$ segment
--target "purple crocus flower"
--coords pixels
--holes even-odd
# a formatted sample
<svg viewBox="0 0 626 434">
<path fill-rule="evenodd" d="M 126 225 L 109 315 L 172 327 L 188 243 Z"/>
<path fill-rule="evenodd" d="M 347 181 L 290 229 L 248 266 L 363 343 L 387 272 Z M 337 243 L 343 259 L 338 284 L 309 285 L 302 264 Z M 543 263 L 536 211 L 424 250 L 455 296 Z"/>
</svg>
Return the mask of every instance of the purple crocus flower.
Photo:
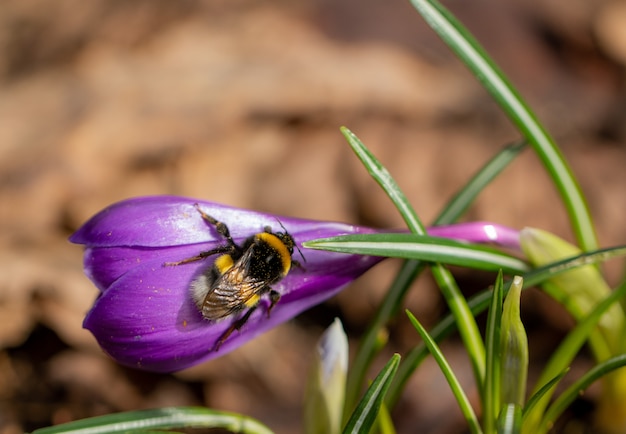
<svg viewBox="0 0 626 434">
<path fill-rule="evenodd" d="M 294 317 L 303 311 L 333 296 L 383 258 L 304 249 L 300 247 L 304 241 L 341 235 L 375 233 L 373 229 L 345 224 L 283 217 L 185 198 L 169 196 L 157 196 L 130 199 L 111 205 L 90 219 L 69 240 L 86 246 L 84 262 L 85 272 L 101 292 L 84 320 L 84 327 L 91 331 L 104 351 L 121 364 L 154 372 L 178 371 L 229 352 L 267 330 Z M 304 253 L 305 262 L 296 248 L 292 257 L 302 263 L 303 267 L 293 267 L 286 277 L 272 286 L 282 296 L 268 318 L 269 299 L 262 298 L 260 305 L 241 329 L 231 334 L 215 352 L 214 345 L 232 324 L 230 317 L 218 322 L 206 321 L 192 299 L 189 289 L 193 281 L 213 264 L 215 256 L 175 266 L 165 264 L 178 262 L 226 244 L 225 238 L 203 219 L 196 205 L 204 212 L 227 225 L 235 242 L 239 245 L 248 237 L 269 227 L 276 231 L 287 230 Z M 431 235 L 476 241 L 502 241 L 485 229 L 485 224 L 432 228 Z M 497 227 L 504 236 L 504 244 L 516 242 L 515 235 Z"/>
<path fill-rule="evenodd" d="M 272 215 L 179 197 L 158 196 L 130 199 L 110 206 L 93 217 L 70 238 L 72 242 L 86 245 L 84 260 L 85 272 L 101 292 L 85 319 L 83 326 L 91 331 L 105 352 L 122 364 L 154 372 L 170 372 L 180 370 L 224 354 L 272 327 L 329 298 L 382 259 L 381 258 L 308 250 L 304 252 L 306 262 L 300 259 L 297 249 L 293 256 L 303 264 L 302 268 L 294 267 L 285 278 L 273 286 L 282 296 L 268 318 L 266 313 L 269 301 L 264 300 L 240 331 L 233 332 L 217 351 L 210 350 L 232 322 L 228 319 L 218 322 L 211 322 L 204 319 L 192 299 L 188 289 L 195 278 L 213 264 L 211 258 L 170 267 L 163 264 L 182 260 L 225 244 L 224 238 L 202 218 L 195 204 L 208 214 L 227 225 L 234 240 L 238 244 L 251 235 L 263 231 L 266 225 L 279 232 L 281 223 L 300 246 L 303 241 L 344 234 L 373 233 L 371 229 L 336 223 L 277 217 Z"/>
</svg>

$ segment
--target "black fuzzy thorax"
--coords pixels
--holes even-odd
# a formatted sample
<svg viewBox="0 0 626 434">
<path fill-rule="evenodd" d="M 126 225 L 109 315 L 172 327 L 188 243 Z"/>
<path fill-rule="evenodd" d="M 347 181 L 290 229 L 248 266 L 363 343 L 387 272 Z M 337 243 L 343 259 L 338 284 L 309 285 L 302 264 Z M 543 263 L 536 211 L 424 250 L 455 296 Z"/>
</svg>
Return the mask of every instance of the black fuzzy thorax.
<svg viewBox="0 0 626 434">
<path fill-rule="evenodd" d="M 244 260 L 246 261 L 246 274 L 254 279 L 264 281 L 270 284 L 279 280 L 283 277 L 283 262 L 279 251 L 265 241 L 254 236 L 247 239 L 242 248 Z M 236 262 L 238 259 L 233 257 Z"/>
</svg>

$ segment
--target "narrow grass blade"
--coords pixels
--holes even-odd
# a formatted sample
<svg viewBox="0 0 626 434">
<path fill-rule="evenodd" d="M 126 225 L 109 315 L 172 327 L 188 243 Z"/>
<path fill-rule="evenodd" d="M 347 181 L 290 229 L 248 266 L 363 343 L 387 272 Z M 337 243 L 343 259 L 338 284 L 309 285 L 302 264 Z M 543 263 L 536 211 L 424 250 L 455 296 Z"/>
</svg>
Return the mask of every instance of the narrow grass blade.
<svg viewBox="0 0 626 434">
<path fill-rule="evenodd" d="M 236 414 L 208 409 L 200 407 L 172 407 L 150 410 L 142 410 L 113 414 L 91 418 L 36 430 L 31 434 L 89 434 L 122 433 L 131 432 L 137 430 L 149 430 L 187 428 L 221 428 L 235 432 L 250 434 L 272 434 L 271 430 L 254 419 Z"/>
<path fill-rule="evenodd" d="M 137 431 L 132 431 L 132 434 L 187 434 L 179 431 L 166 430 L 168 431 L 158 430 L 135 430 Z"/>
<path fill-rule="evenodd" d="M 534 114 L 477 41 L 451 13 L 435 0 L 411 0 L 412 4 L 432 28 L 464 63 L 487 89 L 532 146 L 552 178 L 564 202 L 575 233 L 583 250 L 595 250 L 598 245 L 590 214 L 580 188 L 562 154 L 550 136 L 539 122 Z"/>
<path fill-rule="evenodd" d="M 530 396 L 523 410 L 523 422 L 527 417 L 527 415 L 532 413 L 537 403 L 547 394 L 553 390 L 553 389 L 569 371 L 569 367 L 558 375 L 547 382 L 538 390 Z"/>
<path fill-rule="evenodd" d="M 407 292 L 410 288 L 411 284 L 424 268 L 424 263 L 417 261 L 406 261 L 392 283 L 369 326 L 360 341 L 356 356 L 349 373 L 346 397 L 346 419 L 356 402 L 367 370 L 376 353 L 374 350 L 377 337 L 391 318 L 396 316 Z M 526 142 L 524 141 L 507 146 L 486 163 L 453 197 L 435 221 L 435 225 L 444 225 L 454 223 L 471 204 L 482 190 L 500 173 L 507 167 L 522 150 L 526 148 Z"/>
<path fill-rule="evenodd" d="M 409 229 L 416 234 L 426 235 L 426 231 L 424 226 L 420 220 L 404 194 L 391 175 L 387 170 L 365 146 L 355 134 L 345 127 L 341 127 L 341 131 L 357 156 L 362 162 L 374 180 L 380 185 L 396 207 L 405 221 Z"/>
<path fill-rule="evenodd" d="M 623 284 L 597 305 L 586 317 L 579 322 L 573 330 L 569 332 L 567 336 L 553 353 L 537 381 L 534 394 L 540 390 L 561 372 L 567 369 L 578 352 L 584 344 L 606 311 L 613 305 L 626 296 L 626 284 Z M 553 388 L 544 392 L 542 396 L 538 398 L 532 409 L 528 409 L 524 412 L 525 424 L 528 428 L 528 432 L 535 432 L 546 408 L 552 396 Z"/>
<path fill-rule="evenodd" d="M 602 275 L 598 267 L 589 265 L 580 267 L 555 277 L 543 284 L 543 289 L 561 304 L 578 320 L 585 318 L 594 306 L 611 293 L 611 289 Z M 543 230 L 531 228 L 524 228 L 520 233 L 520 246 L 531 264 L 540 265 L 582 253 L 579 248 L 551 233 Z M 607 311 L 598 324 L 598 328 L 589 337 L 590 346 L 597 360 L 603 360 L 621 351 L 623 347 L 622 331 L 626 322 L 626 317 L 619 304 L 615 304 Z"/>
<path fill-rule="evenodd" d="M 367 433 L 374 424 L 385 395 L 397 370 L 400 359 L 399 354 L 394 354 L 372 383 L 359 403 L 356 408 L 345 427 L 342 433 Z"/>
<path fill-rule="evenodd" d="M 485 432 L 489 433 L 494 432 L 496 420 L 500 410 L 499 400 L 500 392 L 500 327 L 502 315 L 503 295 L 503 278 L 501 270 L 496 279 L 487 318 L 487 322 L 485 335 L 486 347 L 486 370 L 483 397 L 483 425 Z"/>
<path fill-rule="evenodd" d="M 520 152 L 526 148 L 526 141 L 521 141 L 508 146 L 498 153 L 489 161 L 455 194 L 446 207 L 435 221 L 435 225 L 442 225 L 454 223 L 471 204 L 482 190 L 520 154 Z M 406 270 L 403 266 L 403 272 L 408 273 L 414 266 L 416 275 L 423 269 L 423 263 L 419 262 L 411 262 L 406 264 Z M 397 381 L 392 384 L 393 396 L 397 397 L 404 383 L 400 383 L 399 385 Z M 399 306 L 408 287 L 406 286 L 404 292 L 396 294 L 394 306 Z M 380 327 L 388 321 L 390 317 L 381 317 L 377 316 L 376 320 L 380 319 Z M 404 360 L 400 365 L 400 371 L 407 364 Z M 389 401 L 395 403 L 395 397 Z M 381 305 L 381 310 L 385 307 Z M 369 336 L 370 331 L 365 337 Z M 392 294 L 391 290 L 388 294 Z"/>
<path fill-rule="evenodd" d="M 626 245 L 617 247 L 601 249 L 583 254 L 537 268 L 522 275 L 524 279 L 524 288 L 535 286 L 559 274 L 580 266 L 602 262 L 619 257 L 626 256 Z M 390 389 L 388 396 L 388 401 L 390 408 L 398 400 L 406 382 L 429 353 L 424 345 L 420 344 L 411 350 L 405 357 L 399 368 L 395 380 Z M 431 329 L 431 336 L 438 342 L 445 338 L 458 328 L 453 316 L 449 314 Z M 492 290 L 488 290 L 478 293 L 467 301 L 473 315 L 477 315 L 487 309 L 492 298 Z M 510 282 L 504 285 L 504 296 L 508 293 Z"/>
<path fill-rule="evenodd" d="M 432 273 L 449 307 L 460 327 L 461 335 L 468 353 L 477 382 L 481 384 L 484 378 L 484 347 L 477 324 L 468 307 L 466 302 L 451 273 L 440 264 L 435 264 L 431 266 Z M 354 134 L 343 126 L 341 131 L 356 154 L 361 160 L 371 175 L 381 186 L 397 208 L 405 220 L 410 231 L 417 235 L 426 235 L 425 229 L 409 202 L 389 173 Z"/>
<path fill-rule="evenodd" d="M 560 395 L 548 409 L 545 414 L 538 432 L 546 432 L 554 423 L 563 412 L 576 398 L 594 382 L 604 376 L 618 369 L 626 366 L 626 354 L 622 354 L 600 363 L 594 367 L 574 383 Z"/>
<path fill-rule="evenodd" d="M 438 364 L 448 383 L 460 407 L 462 413 L 467 421 L 470 432 L 475 433 L 483 433 L 475 413 L 461 385 L 437 344 L 410 311 L 407 310 L 406 312 L 411 322 L 422 338 L 426 346 Z"/>
<path fill-rule="evenodd" d="M 523 261 L 499 250 L 485 246 L 473 245 L 449 239 L 418 235 L 393 233 L 395 234 L 366 234 L 342 236 L 316 240 L 304 243 L 305 247 L 348 253 L 409 259 L 416 259 L 424 261 L 495 271 L 502 269 L 508 274 L 522 273 L 529 270 L 528 265 Z"/>
</svg>

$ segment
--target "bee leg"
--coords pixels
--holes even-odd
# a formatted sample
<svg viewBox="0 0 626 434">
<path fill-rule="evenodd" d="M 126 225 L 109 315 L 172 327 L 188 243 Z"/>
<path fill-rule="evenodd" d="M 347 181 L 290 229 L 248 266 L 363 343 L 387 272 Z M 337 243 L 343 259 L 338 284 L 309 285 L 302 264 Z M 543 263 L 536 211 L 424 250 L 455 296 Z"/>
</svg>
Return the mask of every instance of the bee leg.
<svg viewBox="0 0 626 434">
<path fill-rule="evenodd" d="M 267 314 L 267 318 L 271 317 L 270 316 L 271 311 L 280 299 L 281 298 L 280 294 L 276 291 L 274 290 L 270 290 L 269 293 L 270 300 L 271 302 L 269 308 L 268 306 Z"/>
<path fill-rule="evenodd" d="M 180 261 L 172 262 L 167 262 L 162 265 L 166 266 L 175 266 L 198 261 L 218 253 L 226 253 L 241 252 L 241 247 L 236 244 L 232 238 L 226 224 L 217 220 L 200 209 L 200 205 L 196 203 L 194 206 L 200 214 L 203 220 L 214 226 L 219 234 L 227 240 L 228 244 L 208 251 L 201 252 L 197 255 Z"/>
<path fill-rule="evenodd" d="M 195 256 L 178 261 L 174 262 L 165 262 L 162 266 L 176 266 L 193 262 L 198 261 L 218 253 L 225 253 L 233 251 L 233 247 L 229 245 L 221 246 L 211 250 L 202 252 Z"/>
<path fill-rule="evenodd" d="M 236 329 L 238 332 L 249 319 L 252 314 L 256 309 L 259 305 L 255 305 L 248 310 L 243 316 L 231 324 L 228 329 L 224 332 L 216 342 L 211 350 L 212 351 L 218 351 L 221 346 L 226 340 Z"/>
<path fill-rule="evenodd" d="M 204 220 L 215 227 L 218 233 L 227 239 L 228 243 L 232 246 L 235 246 L 238 250 L 239 248 L 232 238 L 230 234 L 229 230 L 226 224 L 217 220 L 200 209 L 199 203 L 193 204 L 197 210 L 200 214 L 203 219 Z"/>
</svg>

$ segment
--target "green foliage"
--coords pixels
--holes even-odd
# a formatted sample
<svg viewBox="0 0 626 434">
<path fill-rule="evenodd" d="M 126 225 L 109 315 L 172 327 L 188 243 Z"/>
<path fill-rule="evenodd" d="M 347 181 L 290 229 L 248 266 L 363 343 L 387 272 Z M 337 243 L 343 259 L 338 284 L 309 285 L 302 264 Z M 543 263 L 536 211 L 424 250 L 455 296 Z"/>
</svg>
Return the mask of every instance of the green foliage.
<svg viewBox="0 0 626 434">
<path fill-rule="evenodd" d="M 397 370 L 400 359 L 400 355 L 394 354 L 374 380 L 352 414 L 343 431 L 344 434 L 353 433 L 357 434 L 362 433 L 367 433 L 372 428 L 374 424 L 386 393 Z"/>
<path fill-rule="evenodd" d="M 90 418 L 33 431 L 33 434 L 97 434 L 120 433 L 136 433 L 179 428 L 221 428 L 235 432 L 249 434 L 271 434 L 271 430 L 254 419 L 241 415 L 198 407 L 176 407 L 150 410 L 133 411 Z"/>
</svg>

